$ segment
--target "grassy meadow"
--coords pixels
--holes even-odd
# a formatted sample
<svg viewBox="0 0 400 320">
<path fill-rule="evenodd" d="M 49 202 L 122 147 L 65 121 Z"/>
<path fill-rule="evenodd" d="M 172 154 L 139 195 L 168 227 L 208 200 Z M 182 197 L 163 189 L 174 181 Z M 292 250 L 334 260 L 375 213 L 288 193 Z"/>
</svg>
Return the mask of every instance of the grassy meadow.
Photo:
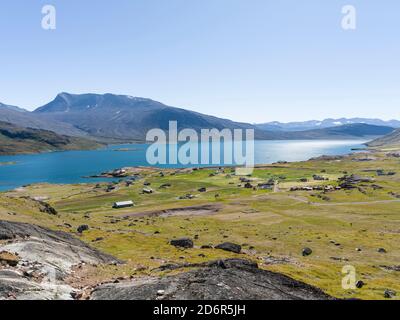
<svg viewBox="0 0 400 320">
<path fill-rule="evenodd" d="M 88 267 L 80 271 L 82 285 L 89 284 L 92 279 L 107 281 L 120 277 L 138 277 L 146 275 L 164 275 L 170 272 L 156 269 L 165 264 L 199 263 L 221 258 L 238 257 L 257 261 L 262 268 L 282 273 L 320 288 L 327 293 L 339 298 L 384 299 L 385 288 L 400 292 L 400 159 L 388 156 L 386 150 L 375 150 L 369 156 L 373 160 L 365 161 L 366 153 L 361 153 L 337 159 L 324 159 L 293 163 L 258 166 L 248 180 L 254 186 L 272 179 L 277 182 L 273 190 L 247 189 L 231 169 L 167 170 L 150 169 L 141 171 L 133 185 L 127 185 L 125 180 L 113 179 L 115 190 L 107 191 L 109 183 L 70 185 L 37 184 L 0 194 L 0 219 L 32 223 L 71 233 L 93 246 L 127 262 L 121 266 Z M 371 182 L 361 182 L 352 190 L 343 189 L 303 191 L 290 191 L 292 187 L 317 186 L 328 186 L 337 187 L 340 183 L 339 178 L 346 174 L 372 178 Z M 342 268 L 347 265 L 355 266 L 358 279 L 366 283 L 361 289 L 347 290 L 342 289 Z M 215 249 L 201 249 L 205 245 L 215 245 L 228 241 L 242 245 L 243 253 L 239 255 Z M 177 249 L 169 244 L 170 239 L 188 237 L 194 239 L 195 249 Z M 41 211 L 41 205 L 34 197 L 45 197 L 47 202 L 58 211 L 56 216 Z M 134 200 L 135 206 L 131 208 L 112 209 L 114 201 Z M 81 224 L 88 224 L 89 230 L 80 235 L 76 230 Z M 302 249 L 306 247 L 312 248 L 313 254 L 303 258 Z M 152 194 L 143 194 L 144 183 L 154 190 Z M 325 181 L 314 181 L 313 174 L 325 177 Z M 193 199 L 179 199 L 187 194 L 193 195 Z M 377 169 L 382 169 L 385 175 L 378 175 Z M 377 252 L 379 248 L 384 248 L 386 253 Z M 206 192 L 198 192 L 199 188 L 206 188 Z M 159 188 L 167 183 L 170 187 Z M 172 272 L 188 270 L 183 268 Z"/>
</svg>

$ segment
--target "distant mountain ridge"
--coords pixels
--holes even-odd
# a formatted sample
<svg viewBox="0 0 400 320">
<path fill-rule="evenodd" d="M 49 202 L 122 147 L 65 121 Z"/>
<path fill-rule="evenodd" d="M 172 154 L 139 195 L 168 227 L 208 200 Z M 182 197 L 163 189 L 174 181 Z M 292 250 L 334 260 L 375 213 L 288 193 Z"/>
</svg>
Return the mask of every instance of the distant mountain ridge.
<svg viewBox="0 0 400 320">
<path fill-rule="evenodd" d="M 378 126 L 385 126 L 395 128 L 400 128 L 400 121 L 396 120 L 392 120 L 386 121 L 380 119 L 362 118 L 341 118 L 335 119 L 329 118 L 321 121 L 315 120 L 306 121 L 302 122 L 294 122 L 284 123 L 275 121 L 261 124 L 254 125 L 260 129 L 272 131 L 301 131 L 334 127 L 359 123 L 362 124 L 366 124 Z"/>
<path fill-rule="evenodd" d="M 102 146 L 97 142 L 82 138 L 60 135 L 48 130 L 35 129 L 19 127 L 13 124 L 1 121 L 0 122 L 0 155 L 11 154 L 20 154 L 67 150 L 93 149 Z"/>
<path fill-rule="evenodd" d="M 337 139 L 369 138 L 391 133 L 394 127 L 400 126 L 400 121 L 394 120 L 389 122 L 376 119 L 355 118 L 351 119 L 327 119 L 323 121 L 311 121 L 283 124 L 279 122 L 272 122 L 262 125 L 255 125 L 247 123 L 236 122 L 180 108 L 172 107 L 150 99 L 125 95 L 105 94 L 72 94 L 64 92 L 59 94 L 50 102 L 32 112 L 27 111 L 21 108 L 0 104 L 0 121 L 8 122 L 20 127 L 49 130 L 61 135 L 90 138 L 105 142 L 127 142 L 144 141 L 148 131 L 155 128 L 159 128 L 168 131 L 170 121 L 178 121 L 178 129 L 190 128 L 199 131 L 203 129 L 255 129 L 255 139 L 274 140 Z"/>
<path fill-rule="evenodd" d="M 54 131 L 55 132 L 62 135 L 76 136 L 83 137 L 88 135 L 87 133 L 78 129 L 72 125 L 67 123 L 55 121 L 49 121 L 49 119 L 33 113 L 21 108 L 2 104 L 0 102 L 0 121 L 11 123 L 17 126 L 21 127 Z"/>
<path fill-rule="evenodd" d="M 361 123 L 356 123 L 354 124 L 350 124 L 334 127 L 293 132 L 287 132 L 286 134 L 289 139 L 307 139 L 311 140 L 316 139 L 350 139 L 359 138 L 368 139 L 374 137 L 386 135 L 392 133 L 394 130 L 394 128 L 386 126 L 380 126 Z"/>
<path fill-rule="evenodd" d="M 170 121 L 178 121 L 178 129 L 189 128 L 196 130 L 215 128 L 221 130 L 226 128 L 231 129 L 254 129 L 256 138 L 261 139 L 275 138 L 276 134 L 263 131 L 250 124 L 236 122 L 166 105 L 150 99 L 122 95 L 106 94 L 102 95 L 96 94 L 87 94 L 77 95 L 66 93 L 61 93 L 52 101 L 46 105 L 35 110 L 34 114 L 48 119 L 70 124 L 94 137 L 101 138 L 110 138 L 130 140 L 144 140 L 148 131 L 154 128 L 168 130 Z"/>
<path fill-rule="evenodd" d="M 9 110 L 19 112 L 28 112 L 28 111 L 22 108 L 16 106 L 8 105 L 4 104 L 0 102 L 0 110 Z"/>
</svg>

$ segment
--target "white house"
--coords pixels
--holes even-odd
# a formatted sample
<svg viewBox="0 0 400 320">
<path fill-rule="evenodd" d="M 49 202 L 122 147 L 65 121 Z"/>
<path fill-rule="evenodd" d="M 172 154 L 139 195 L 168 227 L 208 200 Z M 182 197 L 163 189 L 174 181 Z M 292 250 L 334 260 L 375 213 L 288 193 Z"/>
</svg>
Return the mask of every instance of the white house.
<svg viewBox="0 0 400 320">
<path fill-rule="evenodd" d="M 113 208 L 118 209 L 123 208 L 132 207 L 134 206 L 134 202 L 132 201 L 121 201 L 123 202 L 118 202 L 114 203 Z"/>
</svg>

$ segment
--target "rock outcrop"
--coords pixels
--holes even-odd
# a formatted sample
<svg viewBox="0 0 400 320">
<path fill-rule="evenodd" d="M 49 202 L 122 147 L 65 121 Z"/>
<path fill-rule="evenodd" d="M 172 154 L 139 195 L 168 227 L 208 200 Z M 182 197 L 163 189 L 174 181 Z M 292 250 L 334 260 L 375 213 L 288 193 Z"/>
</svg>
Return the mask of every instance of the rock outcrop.
<svg viewBox="0 0 400 320">
<path fill-rule="evenodd" d="M 96 265 L 100 264 L 121 263 L 116 259 L 93 248 L 67 233 L 48 229 L 30 224 L 0 221 L 0 245 L 0 252 L 7 253 L 18 257 L 18 262 L 15 266 L 10 265 L 6 267 L 0 268 L 0 299 L 71 299 L 74 289 L 67 285 L 63 281 L 70 273 L 72 267 L 83 263 Z"/>
<path fill-rule="evenodd" d="M 214 247 L 217 249 L 218 249 L 235 253 L 239 254 L 240 253 L 242 248 L 241 247 L 240 245 L 228 242 L 227 242 L 220 244 Z"/>
<path fill-rule="evenodd" d="M 97 265 L 102 264 L 117 264 L 122 262 L 109 255 L 100 252 L 67 233 L 49 230 L 45 228 L 24 223 L 19 223 L 0 221 L 0 249 L 2 260 L 0 267 L 0 299 L 35 300 L 73 299 L 77 297 L 82 297 L 82 291 L 93 300 L 227 300 L 235 299 L 242 300 L 320 300 L 333 299 L 319 289 L 277 273 L 259 269 L 257 264 L 248 260 L 236 259 L 218 260 L 199 264 L 179 266 L 172 266 L 164 270 L 182 270 L 182 273 L 160 278 L 156 277 L 146 277 L 126 280 L 105 284 L 101 284 L 90 289 L 86 287 L 78 290 L 69 285 L 67 279 L 72 273 L 73 267 L 85 264 Z"/>
<path fill-rule="evenodd" d="M 230 300 L 234 299 L 245 300 L 324 300 L 333 299 L 319 289 L 274 272 L 259 269 L 257 264 L 246 260 L 236 259 L 227 259 L 208 263 L 192 271 L 162 278 L 151 278 L 115 284 L 106 284 L 95 288 L 91 295 L 91 299 L 96 300 L 210 300 Z"/>
<path fill-rule="evenodd" d="M 179 239 L 174 239 L 170 241 L 170 244 L 176 247 L 185 248 L 193 248 L 194 245 L 193 240 L 192 240 L 189 238 L 181 238 Z"/>
</svg>

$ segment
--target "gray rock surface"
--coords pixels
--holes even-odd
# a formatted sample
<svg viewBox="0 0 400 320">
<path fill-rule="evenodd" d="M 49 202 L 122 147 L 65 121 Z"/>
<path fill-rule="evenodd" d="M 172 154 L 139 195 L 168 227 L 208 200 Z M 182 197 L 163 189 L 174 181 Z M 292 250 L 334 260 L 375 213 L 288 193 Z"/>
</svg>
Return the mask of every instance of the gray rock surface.
<svg viewBox="0 0 400 320">
<path fill-rule="evenodd" d="M 242 248 L 241 247 L 240 245 L 228 242 L 227 242 L 220 244 L 214 247 L 217 249 L 218 249 L 235 253 L 240 253 Z"/>
<path fill-rule="evenodd" d="M 308 256 L 312 254 L 313 252 L 311 248 L 307 247 L 305 248 L 303 248 L 302 253 L 303 256 Z"/>
<path fill-rule="evenodd" d="M 180 239 L 175 239 L 170 241 L 170 243 L 172 246 L 184 248 L 193 248 L 194 245 L 193 240 L 192 240 L 189 238 L 182 238 Z"/>
<path fill-rule="evenodd" d="M 98 251 L 72 236 L 66 233 L 58 231 L 54 231 L 41 227 L 23 223 L 0 221 L 0 239 L 5 240 L 0 246 L 0 251 L 10 252 L 17 255 L 21 259 L 15 268 L 0 269 L 0 299 L 71 299 L 71 294 L 75 290 L 63 283 L 64 278 L 69 275 L 73 266 L 84 263 L 89 264 L 98 264 L 121 263 L 118 260 L 111 256 Z"/>
<path fill-rule="evenodd" d="M 82 241 L 65 232 L 52 230 L 38 226 L 24 223 L 4 221 L 0 221 L 0 240 L 5 240 L 26 241 L 30 239 L 35 239 L 39 241 L 43 240 L 70 247 L 70 250 L 76 247 L 80 250 L 76 253 L 86 252 L 90 256 L 100 262 L 105 263 L 109 263 L 117 260 L 110 255 L 101 252 L 91 247 Z"/>
<path fill-rule="evenodd" d="M 252 300 L 325 300 L 333 298 L 325 294 L 321 290 L 279 274 L 259 269 L 255 263 L 239 259 L 229 259 L 209 263 L 192 271 L 162 278 L 151 278 L 136 280 L 124 283 L 102 285 L 94 289 L 91 296 L 91 300 L 208 300 L 229 300 L 233 299 Z"/>
</svg>

